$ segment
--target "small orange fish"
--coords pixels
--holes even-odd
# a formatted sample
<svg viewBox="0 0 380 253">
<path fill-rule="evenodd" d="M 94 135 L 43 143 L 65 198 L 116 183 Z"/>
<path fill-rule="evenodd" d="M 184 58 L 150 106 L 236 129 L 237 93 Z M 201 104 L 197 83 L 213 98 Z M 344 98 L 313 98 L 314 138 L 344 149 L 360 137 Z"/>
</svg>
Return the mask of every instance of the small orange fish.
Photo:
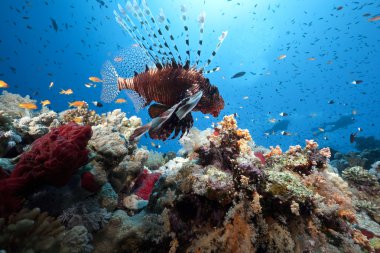
<svg viewBox="0 0 380 253">
<path fill-rule="evenodd" d="M 281 55 L 276 59 L 280 60 L 285 59 L 287 57 L 286 54 L 283 54 Z"/>
<path fill-rule="evenodd" d="M 72 89 L 63 90 L 63 88 L 60 93 L 60 94 L 69 95 L 73 94 L 74 93 Z"/>
<path fill-rule="evenodd" d="M 367 20 L 370 22 L 372 22 L 380 20 L 380 15 L 376 16 L 375 16 Z"/>
<path fill-rule="evenodd" d="M 89 77 L 89 80 L 93 82 L 101 82 L 103 81 L 99 78 L 94 76 L 90 76 L 92 77 Z"/>
<path fill-rule="evenodd" d="M 33 103 L 21 103 L 20 102 L 19 107 L 24 109 L 33 110 L 37 109 L 37 105 Z"/>
<path fill-rule="evenodd" d="M 116 100 L 115 103 L 119 104 L 124 103 L 126 103 L 126 100 L 122 98 L 120 98 Z"/>
<path fill-rule="evenodd" d="M 79 124 L 83 123 L 83 117 L 76 117 L 72 120 L 76 123 Z"/>
<path fill-rule="evenodd" d="M 88 104 L 84 101 L 75 101 L 70 103 L 69 102 L 69 107 L 82 107 Z"/>
<path fill-rule="evenodd" d="M 42 101 L 41 102 L 42 106 L 45 106 L 50 104 L 52 103 L 48 100 L 44 100 Z"/>
<path fill-rule="evenodd" d="M 123 58 L 121 57 L 115 57 L 114 60 L 115 62 L 119 62 L 123 61 Z"/>
<path fill-rule="evenodd" d="M 9 88 L 9 86 L 5 81 L 1 80 L 0 81 L 0 88 Z"/>
</svg>

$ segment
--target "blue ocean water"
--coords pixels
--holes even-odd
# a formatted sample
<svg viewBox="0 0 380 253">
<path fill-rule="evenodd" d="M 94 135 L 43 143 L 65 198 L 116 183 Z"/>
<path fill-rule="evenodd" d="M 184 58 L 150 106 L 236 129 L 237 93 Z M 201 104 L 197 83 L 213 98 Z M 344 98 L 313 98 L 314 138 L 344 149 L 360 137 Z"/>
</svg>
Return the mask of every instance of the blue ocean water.
<svg viewBox="0 0 380 253">
<path fill-rule="evenodd" d="M 285 149 L 290 145 L 303 144 L 305 139 L 315 139 L 323 146 L 328 146 L 343 152 L 355 149 L 355 143 L 350 143 L 350 134 L 362 129 L 357 136 L 366 137 L 373 136 L 379 140 L 380 82 L 380 20 L 369 23 L 369 19 L 380 14 L 380 3 L 375 1 L 296 1 L 208 0 L 184 1 L 165 0 L 159 1 L 147 0 L 152 12 L 158 15 L 160 8 L 164 10 L 179 48 L 184 51 L 185 37 L 180 14 L 181 5 L 186 5 L 189 19 L 191 49 L 196 51 L 199 34 L 197 19 L 200 12 L 206 12 L 206 19 L 202 59 L 206 60 L 218 42 L 218 38 L 223 31 L 229 31 L 228 36 L 212 63 L 211 67 L 220 66 L 220 71 L 207 76 L 219 89 L 226 103 L 225 108 L 218 118 L 206 118 L 202 113 L 194 113 L 195 127 L 204 129 L 221 120 L 224 115 L 237 113 L 239 127 L 248 129 L 256 143 L 263 146 L 278 145 Z M 101 109 L 92 105 L 90 101 L 100 101 L 101 86 L 88 88 L 84 86 L 90 76 L 99 76 L 103 63 L 113 57 L 119 50 L 127 48 L 136 42 L 114 21 L 113 10 L 117 8 L 117 2 L 109 0 L 63 1 L 56 0 L 34 1 L 20 1 L 2 0 L 0 4 L 0 78 L 10 85 L 7 91 L 31 96 L 39 102 L 46 99 L 51 101 L 50 109 L 61 111 L 67 109 L 69 101 L 84 100 L 101 114 L 120 107 L 128 116 L 135 115 L 142 117 L 144 124 L 150 120 L 145 109 L 137 114 L 125 93 L 118 97 L 128 99 L 127 104 L 105 104 Z M 177 140 L 160 142 L 162 151 L 177 150 L 179 145 Z M 70 88 L 75 92 L 72 96 L 59 95 L 60 90 Z M 151 147 L 151 139 L 144 137 L 139 144 Z M 242 77 L 231 79 L 237 72 L 246 72 Z M 352 84 L 356 80 L 362 80 L 360 84 Z M 51 81 L 55 85 L 49 89 Z M 288 116 L 279 116 L 283 112 Z"/>
</svg>

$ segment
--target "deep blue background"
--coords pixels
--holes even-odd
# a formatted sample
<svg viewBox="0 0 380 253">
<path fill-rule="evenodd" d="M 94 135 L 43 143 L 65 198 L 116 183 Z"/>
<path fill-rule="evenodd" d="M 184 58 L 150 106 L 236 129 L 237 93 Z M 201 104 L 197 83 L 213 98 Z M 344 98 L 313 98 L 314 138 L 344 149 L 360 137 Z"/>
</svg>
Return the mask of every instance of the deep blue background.
<svg viewBox="0 0 380 253">
<path fill-rule="evenodd" d="M 375 1 L 333 1 L 329 0 L 309 1 L 270 1 L 238 0 L 152 1 L 147 0 L 154 14 L 158 14 L 160 6 L 164 9 L 176 38 L 178 46 L 184 50 L 183 24 L 180 19 L 180 4 L 187 5 L 190 22 L 192 49 L 197 50 L 198 32 L 197 16 L 203 9 L 207 14 L 204 39 L 203 60 L 207 58 L 215 46 L 222 31 L 228 30 L 229 34 L 211 66 L 221 66 L 220 72 L 208 75 L 212 83 L 218 86 L 226 102 L 226 106 L 220 117 L 207 119 L 202 114 L 196 113 L 195 127 L 204 129 L 228 114 L 237 113 L 240 127 L 249 129 L 256 143 L 265 146 L 280 144 L 285 150 L 288 145 L 303 144 L 305 139 L 315 138 L 323 146 L 330 146 L 342 151 L 352 150 L 354 146 L 349 143 L 349 135 L 359 127 L 364 128 L 359 136 L 373 136 L 380 138 L 379 122 L 380 94 L 380 21 L 368 22 L 369 18 L 380 14 L 380 3 Z M 38 101 L 48 99 L 52 101 L 51 108 L 58 111 L 67 109 L 68 102 L 75 100 L 85 100 L 89 102 L 99 99 L 101 88 L 85 88 L 89 76 L 98 76 L 103 63 L 120 49 L 127 48 L 134 43 L 114 20 L 112 10 L 117 8 L 116 1 L 106 0 L 86 0 L 24 1 L 2 0 L 0 4 L 0 78 L 10 85 L 9 91 L 25 95 L 29 94 Z M 334 132 L 314 136 L 311 129 L 323 126 L 323 122 L 335 121 L 343 115 L 355 118 L 353 124 Z M 267 120 L 272 118 L 286 120 L 278 115 L 281 111 L 288 113 L 290 136 L 275 135 L 265 136 L 265 131 L 274 125 Z M 178 140 L 162 143 L 162 150 L 178 149 Z M 130 102 L 120 107 L 130 116 L 136 114 Z M 109 104 L 96 111 L 105 113 L 120 106 L 114 104 Z M 58 94 L 60 89 L 74 89 L 74 95 L 66 96 Z M 247 72 L 242 78 L 230 79 L 234 74 L 241 71 Z M 145 111 L 139 113 L 145 124 L 148 120 Z M 58 24 L 58 31 L 53 30 L 51 18 Z M 356 86 L 350 82 L 358 79 L 364 81 Z M 150 146 L 151 140 L 143 139 L 141 143 Z M 288 55 L 283 61 L 276 59 L 282 54 Z M 52 89 L 47 89 L 52 80 L 55 84 Z M 352 115 L 353 110 L 357 111 L 357 115 Z M 328 100 L 335 100 L 329 105 Z M 310 56 L 316 60 L 310 61 Z"/>
</svg>

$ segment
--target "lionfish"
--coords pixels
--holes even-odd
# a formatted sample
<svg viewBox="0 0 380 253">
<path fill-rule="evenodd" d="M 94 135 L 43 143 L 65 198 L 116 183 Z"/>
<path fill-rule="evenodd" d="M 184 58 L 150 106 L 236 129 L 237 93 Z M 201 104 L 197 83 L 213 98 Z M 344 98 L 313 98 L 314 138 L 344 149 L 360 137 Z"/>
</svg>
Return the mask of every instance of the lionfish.
<svg viewBox="0 0 380 253">
<path fill-rule="evenodd" d="M 194 122 L 191 111 L 199 111 L 205 114 L 211 114 L 216 118 L 224 107 L 224 101 L 219 92 L 218 88 L 210 83 L 209 79 L 203 75 L 219 70 L 219 67 L 205 71 L 212 61 L 227 35 L 227 31 L 223 32 L 215 48 L 203 67 L 199 67 L 203 38 L 205 19 L 205 14 L 201 13 L 198 19 L 200 35 L 198 42 L 198 51 L 190 51 L 189 29 L 187 22 L 186 8 L 181 5 L 181 17 L 185 34 L 186 51 L 182 56 L 186 55 L 186 59 L 182 58 L 171 31 L 169 22 L 161 8 L 157 21 L 153 15 L 145 0 L 143 0 L 140 7 L 135 0 L 133 4 L 128 1 L 125 9 L 118 3 L 119 12 L 113 10 L 116 20 L 128 33 L 136 43 L 129 50 L 124 52 L 123 57 L 115 57 L 115 64 L 120 63 L 125 75 L 121 77 L 112 63 L 108 61 L 103 65 L 102 73 L 103 87 L 101 97 L 102 101 L 107 102 L 113 101 L 121 90 L 126 90 L 136 109 L 140 109 L 155 101 L 148 109 L 149 116 L 152 118 L 151 122 L 136 129 L 129 140 L 137 138 L 148 132 L 152 139 L 166 140 L 173 134 L 172 139 L 176 138 L 182 131 L 180 138 L 192 128 Z M 197 57 L 191 57 L 194 52 Z"/>
</svg>

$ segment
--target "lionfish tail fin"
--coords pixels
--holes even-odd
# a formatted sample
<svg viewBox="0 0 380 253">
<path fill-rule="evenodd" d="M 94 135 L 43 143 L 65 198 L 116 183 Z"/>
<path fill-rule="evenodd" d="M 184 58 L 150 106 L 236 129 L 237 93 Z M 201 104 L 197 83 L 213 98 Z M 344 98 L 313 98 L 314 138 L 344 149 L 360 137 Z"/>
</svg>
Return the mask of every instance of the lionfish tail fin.
<svg viewBox="0 0 380 253">
<path fill-rule="evenodd" d="M 110 61 L 106 61 L 103 66 L 101 72 L 101 74 L 103 82 L 102 88 L 101 99 L 103 102 L 109 103 L 113 101 L 117 96 L 119 93 L 117 82 L 119 76 L 116 70 Z"/>
<path fill-rule="evenodd" d="M 202 70 L 211 64 L 211 63 L 213 59 L 216 55 L 218 51 L 223 43 L 228 34 L 228 31 L 226 31 L 222 32 L 222 33 L 218 39 L 219 40 L 217 44 L 215 49 L 212 51 L 211 55 L 206 62 L 206 64 L 200 69 Z"/>
</svg>

